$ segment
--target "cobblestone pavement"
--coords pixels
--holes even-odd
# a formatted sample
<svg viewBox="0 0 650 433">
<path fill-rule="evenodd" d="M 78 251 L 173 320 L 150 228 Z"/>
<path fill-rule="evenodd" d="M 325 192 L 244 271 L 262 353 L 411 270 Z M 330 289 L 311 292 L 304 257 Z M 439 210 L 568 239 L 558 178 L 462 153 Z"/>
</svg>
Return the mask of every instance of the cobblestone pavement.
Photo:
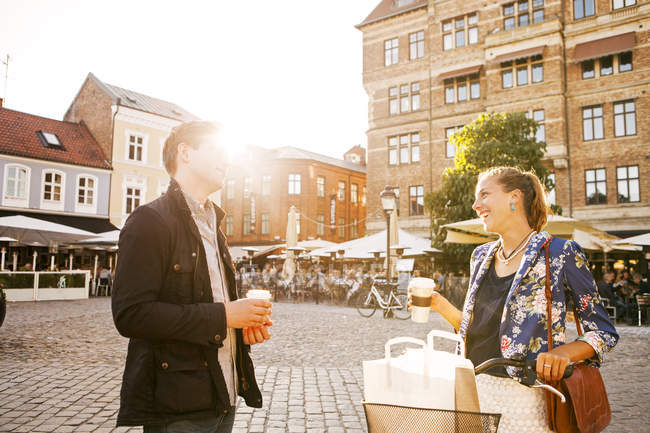
<svg viewBox="0 0 650 433">
<path fill-rule="evenodd" d="M 141 431 L 140 428 L 115 428 L 115 418 L 119 403 L 119 390 L 127 340 L 119 336 L 112 323 L 109 299 L 92 300 L 9 303 L 7 317 L 0 331 L 0 432 L 108 432 Z M 365 320 L 354 309 L 326 305 L 275 304 L 272 340 L 252 348 L 256 372 L 264 398 L 264 408 L 254 409 L 239 404 L 234 432 L 361 432 L 366 429 L 362 405 L 362 360 L 380 358 L 383 354 L 383 344 L 394 336 L 411 336 L 422 338 L 433 328 L 451 330 L 447 323 L 434 314 L 428 324 L 383 319 L 379 313 Z M 643 415 L 650 410 L 649 380 L 647 376 L 650 353 L 648 345 L 650 328 L 620 326 L 621 340 L 602 368 L 613 412 L 613 421 L 607 433 L 648 431 Z"/>
</svg>

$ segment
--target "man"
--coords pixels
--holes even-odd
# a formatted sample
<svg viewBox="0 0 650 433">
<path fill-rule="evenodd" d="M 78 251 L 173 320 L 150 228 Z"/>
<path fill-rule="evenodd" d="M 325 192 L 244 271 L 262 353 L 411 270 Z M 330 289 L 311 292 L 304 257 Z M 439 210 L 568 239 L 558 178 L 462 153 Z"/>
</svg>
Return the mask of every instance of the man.
<svg viewBox="0 0 650 433">
<path fill-rule="evenodd" d="M 271 304 L 263 300 L 245 299 L 237 300 L 235 271 L 224 235 L 218 228 L 225 213 L 208 199 L 209 195 L 223 187 L 227 166 L 220 125 L 207 122 L 188 122 L 173 129 L 164 146 L 163 161 L 171 179 L 167 192 L 155 201 L 137 208 L 129 218 L 121 232 L 119 244 L 120 256 L 115 277 L 112 305 L 114 321 L 119 332 L 130 339 L 121 392 L 121 402 L 117 426 L 144 425 L 144 432 L 230 432 L 233 425 L 237 395 L 241 395 L 249 406 L 262 407 L 262 397 L 256 382 L 252 362 L 249 356 L 250 344 L 260 343 L 269 338 L 267 316 L 271 314 Z"/>
<path fill-rule="evenodd" d="M 601 280 L 597 281 L 597 285 L 599 293 L 602 298 L 607 298 L 611 305 L 615 303 L 614 294 L 613 282 L 614 280 L 614 272 L 605 272 Z"/>
</svg>

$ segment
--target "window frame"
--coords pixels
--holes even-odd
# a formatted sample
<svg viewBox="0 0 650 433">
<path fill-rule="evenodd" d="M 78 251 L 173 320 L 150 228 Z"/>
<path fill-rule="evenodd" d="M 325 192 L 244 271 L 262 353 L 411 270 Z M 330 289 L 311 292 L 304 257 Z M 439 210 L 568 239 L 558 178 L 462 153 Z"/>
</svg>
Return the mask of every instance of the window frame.
<svg viewBox="0 0 650 433">
<path fill-rule="evenodd" d="M 605 138 L 604 129 L 604 112 L 602 104 L 598 104 L 594 105 L 586 106 L 581 107 L 582 117 L 581 116 L 582 124 L 582 128 L 583 142 L 590 141 L 601 140 Z M 591 125 L 592 137 L 588 139 L 585 133 L 585 121 L 591 120 Z M 596 137 L 595 130 L 596 132 L 594 120 L 596 119 L 600 119 L 600 129 L 602 136 L 600 137 Z M 601 113 L 600 116 L 593 116 L 593 109 L 599 108 Z M 586 118 L 585 115 L 585 110 L 592 110 L 591 116 Z"/>
<path fill-rule="evenodd" d="M 409 216 L 424 216 L 424 194 L 423 185 L 410 185 L 409 188 Z M 414 189 L 415 191 L 415 195 L 413 195 Z M 421 204 L 419 203 L 421 198 Z M 415 202 L 415 208 L 413 207 Z"/>
<path fill-rule="evenodd" d="M 425 39 L 424 34 L 424 30 L 420 30 L 409 34 L 409 58 L 411 61 L 420 59 L 424 57 L 424 41 Z M 415 50 L 415 56 L 413 55 Z M 415 38 L 415 40 L 412 39 Z"/>
<path fill-rule="evenodd" d="M 444 101 L 445 104 L 465 103 L 481 99 L 480 78 L 480 72 L 477 73 L 448 78 L 443 81 Z M 478 96 L 474 96 L 472 89 L 474 84 L 478 84 Z M 465 99 L 460 99 L 461 86 L 465 88 Z M 453 90 L 453 101 L 448 101 L 449 90 Z"/>
<path fill-rule="evenodd" d="M 597 4 L 596 0 L 573 0 L 572 4 L 573 12 L 573 17 L 574 21 L 597 16 Z M 577 14 L 576 5 L 578 2 L 582 3 L 582 9 L 583 15 L 577 18 L 576 12 Z M 586 9 L 587 2 L 591 3 L 592 9 L 592 13 L 587 16 Z"/>
<path fill-rule="evenodd" d="M 261 222 L 260 233 L 262 235 L 269 235 L 270 233 L 270 214 L 268 213 L 262 213 L 260 218 Z"/>
<path fill-rule="evenodd" d="M 42 170 L 41 181 L 41 186 L 40 203 L 41 209 L 53 210 L 58 211 L 63 211 L 65 207 L 66 187 L 66 173 L 57 169 L 50 168 Z M 60 193 L 60 200 L 45 199 L 46 174 L 58 175 L 57 174 L 61 176 Z M 54 178 L 53 176 L 51 194 L 54 195 Z"/>
<path fill-rule="evenodd" d="M 3 194 L 2 197 L 2 205 L 12 207 L 29 207 L 30 190 L 31 180 L 31 167 L 17 163 L 7 163 L 4 167 Z M 17 196 L 7 196 L 9 176 L 9 168 L 14 168 L 25 171 L 25 185 L 24 189 L 25 195 L 23 198 Z M 17 182 L 15 189 L 17 192 Z"/>
<path fill-rule="evenodd" d="M 326 194 L 326 178 L 323 176 L 317 176 L 317 197 L 322 197 L 324 198 Z"/>
<path fill-rule="evenodd" d="M 449 156 L 449 151 L 450 147 L 448 147 L 452 144 L 450 140 L 449 140 L 451 136 L 463 128 L 464 128 L 465 125 L 460 125 L 456 126 L 453 126 L 444 128 L 445 146 L 445 158 L 448 159 L 454 159 L 456 154 L 456 147 L 454 143 L 453 148 L 454 150 L 453 155 Z M 452 134 L 448 136 L 447 134 L 449 130 L 453 130 Z"/>
<path fill-rule="evenodd" d="M 343 217 L 339 217 L 338 220 L 337 231 L 337 235 L 340 239 L 341 238 L 345 239 L 346 235 L 345 218 Z"/>
<path fill-rule="evenodd" d="M 545 2 L 542 0 L 541 3 L 536 5 L 537 0 L 515 0 L 501 5 L 501 13 L 502 29 L 506 31 L 537 24 L 545 21 Z M 526 4 L 526 8 L 522 10 L 521 7 L 522 4 Z M 507 9 L 511 9 L 512 13 L 506 13 Z M 541 14 L 541 19 L 536 19 Z M 525 16 L 525 20 L 521 19 Z"/>
<path fill-rule="evenodd" d="M 127 130 L 125 133 L 125 161 L 129 163 L 141 165 L 146 165 L 148 160 L 147 156 L 148 154 L 148 147 L 149 135 L 138 131 Z M 140 146 L 142 150 L 141 153 L 142 159 L 140 160 L 130 158 L 130 149 L 131 145 L 130 138 L 132 136 L 136 137 L 136 149 Z M 137 144 L 137 138 L 143 139 L 141 145 Z M 138 150 L 134 151 L 134 156 L 137 156 L 137 151 Z"/>
<path fill-rule="evenodd" d="M 634 6 L 637 4 L 636 0 L 622 0 L 618 0 L 618 1 L 622 2 L 622 6 L 616 7 L 617 0 L 613 0 L 612 1 L 612 11 L 620 10 L 623 9 Z M 630 2 L 630 4 L 626 4 L 628 3 L 628 1 Z"/>
<path fill-rule="evenodd" d="M 420 131 L 412 131 L 387 137 L 388 166 L 396 166 L 414 164 L 420 163 L 421 159 L 421 135 Z M 413 160 L 414 148 L 417 148 L 418 160 Z M 395 155 L 395 163 L 391 163 L 391 156 Z M 407 161 L 403 162 L 403 157 L 406 157 Z M 417 136 L 417 140 L 413 141 L 415 136 Z M 406 137 L 406 141 L 402 141 L 404 137 Z M 390 143 L 394 141 L 395 145 Z"/>
<path fill-rule="evenodd" d="M 441 22 L 442 46 L 442 51 L 447 51 L 479 44 L 479 20 L 478 11 L 474 11 L 474 12 L 446 19 Z M 471 40 L 470 35 L 474 30 L 476 37 L 474 42 L 470 42 Z M 447 47 L 446 45 L 447 37 L 451 37 L 451 46 Z M 458 45 L 459 38 L 458 40 L 459 35 L 462 35 L 462 45 Z M 470 19 L 476 17 L 475 21 L 470 22 Z M 458 25 L 462 18 L 462 26 L 458 26 Z"/>
<path fill-rule="evenodd" d="M 75 210 L 76 212 L 85 213 L 97 213 L 98 192 L 98 188 L 99 180 L 97 176 L 86 173 L 79 173 L 76 178 Z M 81 188 L 79 184 L 82 178 L 93 181 L 94 185 L 92 189 L 93 195 L 93 203 L 89 205 L 86 203 L 79 203 L 79 196 Z M 87 186 L 83 188 L 87 193 L 88 189 Z"/>
<path fill-rule="evenodd" d="M 344 181 L 339 180 L 337 184 L 337 200 L 340 201 L 344 202 L 346 201 L 347 191 L 347 183 Z"/>
<path fill-rule="evenodd" d="M 617 138 L 635 136 L 639 133 L 638 132 L 636 118 L 636 106 L 635 99 L 627 99 L 627 100 L 612 102 L 614 120 L 613 124 L 614 130 L 614 137 Z M 628 134 L 628 122 L 627 115 L 633 112 L 634 133 Z M 617 117 L 622 117 L 623 119 L 624 135 L 617 135 Z M 623 113 L 616 113 L 616 108 L 619 104 L 623 106 Z M 633 104 L 633 111 L 627 112 L 627 104 Z"/>
<path fill-rule="evenodd" d="M 288 173 L 288 195 L 301 195 L 301 174 L 297 173 Z"/>
<path fill-rule="evenodd" d="M 627 51 L 591 59 L 587 59 L 580 62 L 580 74 L 582 80 L 597 79 L 623 74 L 633 71 L 633 61 L 634 59 L 633 50 Z M 608 74 L 602 74 L 602 60 L 610 57 L 612 58 L 611 68 L 612 72 Z M 622 56 L 630 56 L 629 63 L 623 63 L 621 59 Z M 586 71 L 590 70 L 585 68 L 591 66 L 591 75 L 585 76 Z M 622 65 L 629 65 L 628 69 L 622 69 Z"/>
<path fill-rule="evenodd" d="M 358 184 L 352 183 L 350 185 L 350 203 L 353 204 L 357 204 L 358 202 Z"/>
<path fill-rule="evenodd" d="M 242 236 L 248 236 L 252 233 L 251 228 L 251 214 L 242 214 Z"/>
<path fill-rule="evenodd" d="M 225 220 L 225 226 L 224 231 L 225 229 L 225 235 L 228 237 L 232 237 L 234 232 L 234 219 L 232 215 L 226 215 Z"/>
<path fill-rule="evenodd" d="M 641 191 L 640 174 L 639 165 L 616 166 L 616 170 L 617 200 L 617 203 L 621 204 L 626 203 L 641 203 Z M 631 195 L 630 190 L 630 181 L 636 181 L 636 185 L 638 196 L 638 200 L 633 200 L 621 201 L 621 197 L 619 185 L 623 180 L 627 185 L 628 197 L 632 196 Z M 635 167 L 637 172 L 637 177 L 631 178 L 629 174 L 629 169 Z M 626 178 L 619 178 L 618 173 L 621 168 L 626 168 Z"/>
<path fill-rule="evenodd" d="M 325 215 L 323 214 L 318 214 L 316 219 L 317 225 L 317 235 L 320 236 L 324 236 L 325 232 Z"/>
<path fill-rule="evenodd" d="M 384 40 L 384 67 L 387 67 L 395 65 L 399 63 L 399 38 L 397 37 Z M 389 52 L 390 54 L 390 62 L 389 59 Z"/>
<path fill-rule="evenodd" d="M 595 205 L 608 204 L 607 183 L 607 175 L 605 167 L 599 167 L 597 168 L 589 169 L 585 169 L 584 173 L 585 185 L 585 202 L 587 206 Z M 603 183 L 604 185 L 605 195 L 604 202 L 599 201 L 595 203 L 590 203 L 589 200 L 587 185 L 591 183 L 595 184 L 595 191 L 598 195 L 598 183 Z M 588 181 L 587 176 L 587 172 L 594 171 L 594 181 Z M 604 180 L 598 180 L 598 173 L 601 169 L 605 175 Z"/>
<path fill-rule="evenodd" d="M 525 58 L 525 63 L 520 58 L 513 61 L 502 62 L 500 66 L 502 90 L 511 89 L 544 83 L 544 59 L 542 54 Z M 519 71 L 524 68 L 526 68 L 526 83 L 522 84 L 519 84 Z M 504 78 L 506 74 L 510 74 L 512 78 L 510 86 L 505 86 Z M 535 80 L 535 70 L 537 67 L 541 68 L 541 80 Z"/>
</svg>

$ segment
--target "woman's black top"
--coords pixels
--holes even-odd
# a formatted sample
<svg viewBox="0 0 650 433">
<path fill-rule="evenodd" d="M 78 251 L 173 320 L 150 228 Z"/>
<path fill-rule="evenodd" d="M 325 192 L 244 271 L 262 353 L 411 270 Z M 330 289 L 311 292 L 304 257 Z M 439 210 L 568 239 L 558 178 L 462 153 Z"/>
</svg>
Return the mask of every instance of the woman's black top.
<svg viewBox="0 0 650 433">
<path fill-rule="evenodd" d="M 499 331 L 504 305 L 514 278 L 515 273 L 500 278 L 496 273 L 493 261 L 487 274 L 480 285 L 476 297 L 472 320 L 466 336 L 466 357 L 471 360 L 475 367 L 486 360 L 493 358 L 501 358 Z M 487 372 L 493 376 L 509 377 L 504 367 L 496 367 Z"/>
</svg>

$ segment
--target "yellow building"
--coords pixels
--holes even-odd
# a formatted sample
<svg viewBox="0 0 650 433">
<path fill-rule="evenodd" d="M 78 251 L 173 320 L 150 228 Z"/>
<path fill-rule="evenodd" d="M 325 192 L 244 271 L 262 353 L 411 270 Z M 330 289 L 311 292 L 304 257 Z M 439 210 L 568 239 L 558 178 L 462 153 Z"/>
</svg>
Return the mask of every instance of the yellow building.
<svg viewBox="0 0 650 433">
<path fill-rule="evenodd" d="M 162 151 L 165 140 L 173 127 L 183 122 L 199 119 L 188 111 L 172 103 L 118 87 L 104 83 L 90 72 L 65 115 L 64 121 L 84 122 L 104 151 L 105 155 L 109 155 L 113 169 L 110 192 L 109 215 L 111 222 L 118 227 L 122 227 L 130 213 L 138 206 L 153 200 L 165 192 L 170 181 L 162 162 Z"/>
</svg>

